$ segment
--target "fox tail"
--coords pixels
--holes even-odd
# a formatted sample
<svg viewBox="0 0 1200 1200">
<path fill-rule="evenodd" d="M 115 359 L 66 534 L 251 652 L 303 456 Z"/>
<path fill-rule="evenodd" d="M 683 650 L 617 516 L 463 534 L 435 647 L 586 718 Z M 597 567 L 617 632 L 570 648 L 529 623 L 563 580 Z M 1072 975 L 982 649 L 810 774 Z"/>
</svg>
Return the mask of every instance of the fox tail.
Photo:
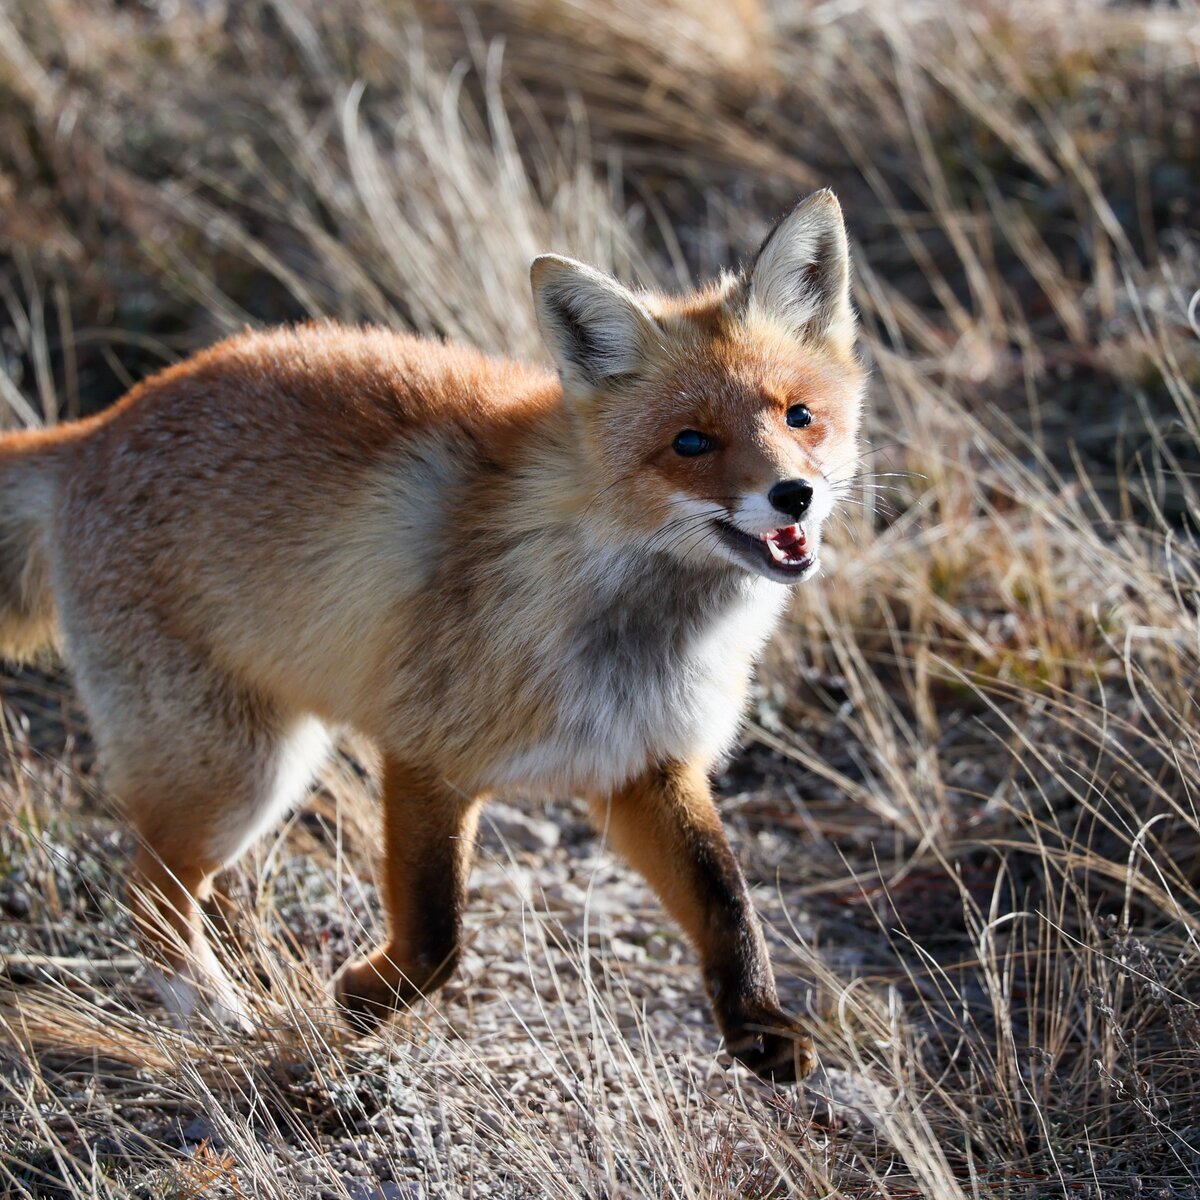
<svg viewBox="0 0 1200 1200">
<path fill-rule="evenodd" d="M 52 467 L 53 453 L 47 454 L 46 435 L 33 431 L 0 435 L 0 656 L 18 660 L 27 659 L 57 642 L 57 620 L 50 576 L 49 534 L 54 504 L 55 480 Z"/>
</svg>

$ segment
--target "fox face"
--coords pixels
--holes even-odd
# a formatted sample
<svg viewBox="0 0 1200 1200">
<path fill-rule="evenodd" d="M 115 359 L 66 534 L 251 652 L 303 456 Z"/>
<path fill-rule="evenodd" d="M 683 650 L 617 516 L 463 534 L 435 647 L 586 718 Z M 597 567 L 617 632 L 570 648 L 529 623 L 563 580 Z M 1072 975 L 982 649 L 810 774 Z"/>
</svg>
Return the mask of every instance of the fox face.
<svg viewBox="0 0 1200 1200">
<path fill-rule="evenodd" d="M 582 491 L 589 499 L 579 517 L 603 542 L 638 542 L 647 548 L 696 565 L 717 565 L 791 585 L 817 572 L 822 528 L 855 470 L 864 372 L 854 353 L 855 321 L 850 301 L 848 248 L 839 205 L 827 190 L 805 199 L 772 230 L 747 270 L 684 300 L 633 293 L 609 277 L 568 259 L 545 255 L 533 265 L 534 296 L 542 333 L 557 363 L 588 475 Z"/>
</svg>

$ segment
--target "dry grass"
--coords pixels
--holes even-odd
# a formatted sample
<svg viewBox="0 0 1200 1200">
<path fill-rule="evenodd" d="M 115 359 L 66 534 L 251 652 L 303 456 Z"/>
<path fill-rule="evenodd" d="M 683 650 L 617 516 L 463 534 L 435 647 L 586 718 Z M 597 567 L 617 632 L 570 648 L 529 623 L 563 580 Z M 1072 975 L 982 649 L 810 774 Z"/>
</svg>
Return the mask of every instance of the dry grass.
<svg viewBox="0 0 1200 1200">
<path fill-rule="evenodd" d="M 812 1015 L 826 1071 L 802 1094 L 778 1093 L 719 1064 L 689 956 L 643 889 L 586 837 L 576 807 L 552 814 L 562 841 L 486 839 L 461 979 L 384 1043 L 348 1041 L 326 1008 L 323 979 L 374 923 L 370 786 L 348 756 L 332 766 L 311 809 L 228 880 L 238 905 L 220 926 L 262 1024 L 256 1040 L 184 1039 L 168 1027 L 142 980 L 113 878 L 127 849 L 93 778 L 85 731 L 56 678 L 6 680 L 7 824 L 0 832 L 0 930 L 10 982 L 0 998 L 0 1186 L 20 1195 L 1187 1197 L 1200 1191 L 1200 814 L 1198 505 L 1200 10 L 1178 6 L 984 0 L 966 5 L 573 0 L 187 2 L 178 6 L 11 0 L 0 6 L 0 391 L 14 422 L 52 419 L 103 405 L 148 369 L 241 324 L 321 314 L 390 322 L 521 354 L 539 353 L 525 292 L 528 257 L 549 247 L 667 286 L 710 273 L 749 250 L 771 216 L 812 183 L 837 187 L 857 239 L 858 297 L 874 372 L 869 451 L 825 581 L 804 589 L 767 665 L 744 751 L 721 782 L 731 823 L 773 931 L 785 995 Z"/>
</svg>

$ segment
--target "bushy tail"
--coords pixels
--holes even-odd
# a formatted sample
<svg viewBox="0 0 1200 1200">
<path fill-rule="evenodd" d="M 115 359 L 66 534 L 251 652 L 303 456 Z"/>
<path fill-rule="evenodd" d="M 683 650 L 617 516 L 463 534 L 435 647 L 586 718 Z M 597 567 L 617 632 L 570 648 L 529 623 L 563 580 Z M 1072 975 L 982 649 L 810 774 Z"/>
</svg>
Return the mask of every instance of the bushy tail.
<svg viewBox="0 0 1200 1200">
<path fill-rule="evenodd" d="M 36 433 L 0 434 L 0 657 L 25 660 L 57 641 L 57 621 L 50 581 L 48 542 L 55 487 L 53 453 L 47 453 L 46 438 Z"/>
</svg>

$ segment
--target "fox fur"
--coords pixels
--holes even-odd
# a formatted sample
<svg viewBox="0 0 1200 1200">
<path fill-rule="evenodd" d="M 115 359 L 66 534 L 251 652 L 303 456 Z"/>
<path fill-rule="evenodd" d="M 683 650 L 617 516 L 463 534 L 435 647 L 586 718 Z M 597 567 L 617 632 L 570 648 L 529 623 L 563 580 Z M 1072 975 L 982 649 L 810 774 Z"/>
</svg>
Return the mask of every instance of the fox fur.
<svg viewBox="0 0 1200 1200">
<path fill-rule="evenodd" d="M 808 1069 L 811 1044 L 779 1004 L 762 934 L 709 793 L 707 774 L 734 743 L 754 664 L 794 584 L 816 572 L 821 528 L 854 470 L 864 372 L 855 354 L 846 239 L 838 203 L 825 191 L 803 202 L 777 225 L 748 269 L 681 299 L 636 292 L 574 261 L 545 255 L 532 265 L 534 305 L 556 372 L 377 328 L 317 324 L 241 334 L 143 382 L 110 410 L 87 420 L 0 438 L 0 642 L 11 657 L 60 641 L 91 719 L 108 786 L 123 804 L 142 844 L 131 894 L 136 920 L 172 1007 L 239 1019 L 238 993 L 205 940 L 198 909 L 215 875 L 302 798 L 335 730 L 349 727 L 374 740 L 382 752 L 387 943 L 339 974 L 338 997 L 360 1029 L 435 988 L 453 967 L 478 805 L 491 793 L 586 794 L 611 841 L 643 872 L 696 945 L 716 1017 L 730 1051 L 765 1076 L 790 1080 Z M 769 499 L 783 480 L 803 489 L 786 515 Z"/>
</svg>

